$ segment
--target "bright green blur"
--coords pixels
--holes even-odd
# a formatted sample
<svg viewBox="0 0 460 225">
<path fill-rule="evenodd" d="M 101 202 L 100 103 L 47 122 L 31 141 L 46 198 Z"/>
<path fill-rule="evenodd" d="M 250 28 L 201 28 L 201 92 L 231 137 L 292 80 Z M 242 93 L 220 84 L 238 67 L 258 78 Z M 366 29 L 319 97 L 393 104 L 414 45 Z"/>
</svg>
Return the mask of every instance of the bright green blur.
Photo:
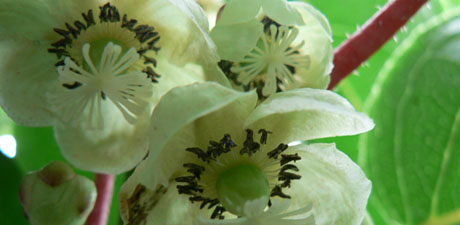
<svg viewBox="0 0 460 225">
<path fill-rule="evenodd" d="M 244 204 L 248 201 L 258 199 L 265 196 L 268 204 L 270 193 L 269 183 L 263 171 L 258 167 L 251 165 L 238 165 L 220 174 L 220 175 L 217 181 L 216 187 L 219 200 L 226 210 L 236 215 L 243 215 Z M 264 209 L 266 205 L 260 210 Z"/>
</svg>

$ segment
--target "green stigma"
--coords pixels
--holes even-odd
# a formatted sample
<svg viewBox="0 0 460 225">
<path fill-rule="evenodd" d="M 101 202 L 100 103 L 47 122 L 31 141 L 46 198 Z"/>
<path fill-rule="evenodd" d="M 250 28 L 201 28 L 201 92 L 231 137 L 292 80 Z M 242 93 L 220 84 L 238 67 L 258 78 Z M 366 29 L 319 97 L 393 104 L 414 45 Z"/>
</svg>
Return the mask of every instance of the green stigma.
<svg viewBox="0 0 460 225">
<path fill-rule="evenodd" d="M 225 171 L 220 174 L 216 184 L 218 198 L 220 202 L 226 210 L 236 215 L 244 215 L 244 207 L 247 202 L 265 197 L 267 202 L 260 211 L 263 211 L 268 202 L 270 195 L 269 183 L 265 174 L 259 167 L 252 165 L 238 165 Z"/>
<path fill-rule="evenodd" d="M 94 63 L 96 67 L 98 66 L 100 62 L 99 60 L 102 56 L 102 54 L 106 46 L 110 41 L 114 44 L 118 45 L 122 48 L 122 52 L 121 55 L 123 55 L 129 48 L 122 42 L 116 39 L 108 38 L 101 38 L 90 43 L 91 47 L 89 54 Z"/>
</svg>

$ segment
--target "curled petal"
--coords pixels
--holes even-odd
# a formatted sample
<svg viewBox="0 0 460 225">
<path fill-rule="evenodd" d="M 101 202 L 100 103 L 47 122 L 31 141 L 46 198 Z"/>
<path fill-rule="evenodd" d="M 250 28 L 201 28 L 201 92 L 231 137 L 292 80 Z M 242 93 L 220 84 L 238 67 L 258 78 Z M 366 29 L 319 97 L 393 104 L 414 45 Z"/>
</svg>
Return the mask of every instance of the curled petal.
<svg viewBox="0 0 460 225">
<path fill-rule="evenodd" d="M 301 144 L 290 148 L 290 151 L 296 152 L 303 158 L 295 164 L 301 172 L 302 178 L 296 182 L 293 182 L 290 191 L 292 198 L 292 208 L 300 207 L 310 202 L 313 204 L 313 212 L 317 225 L 332 225 L 336 224 L 359 225 L 363 220 L 367 203 L 371 190 L 371 183 L 367 178 L 359 166 L 343 153 L 336 149 L 335 144 L 317 144 L 307 145 Z"/>
<path fill-rule="evenodd" d="M 274 94 L 257 107 L 245 122 L 246 127 L 255 129 L 262 128 L 273 131 L 282 130 L 282 132 L 271 139 L 271 143 L 289 143 L 293 141 L 304 140 L 309 140 L 318 138 L 358 134 L 369 130 L 374 127 L 373 121 L 364 113 L 357 112 L 347 100 L 331 91 L 317 89 L 303 88 Z"/>
</svg>

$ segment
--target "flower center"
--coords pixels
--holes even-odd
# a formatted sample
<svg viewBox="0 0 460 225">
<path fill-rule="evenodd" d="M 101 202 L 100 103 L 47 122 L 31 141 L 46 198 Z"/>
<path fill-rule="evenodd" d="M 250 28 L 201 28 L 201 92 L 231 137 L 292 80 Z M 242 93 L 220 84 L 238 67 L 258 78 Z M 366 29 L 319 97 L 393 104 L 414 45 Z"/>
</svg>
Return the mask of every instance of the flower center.
<svg viewBox="0 0 460 225">
<path fill-rule="evenodd" d="M 247 201 L 255 200 L 263 197 L 267 200 L 260 211 L 263 211 L 269 200 L 270 192 L 269 183 L 263 171 L 259 167 L 251 165 L 238 165 L 225 171 L 219 175 L 216 186 L 218 198 L 225 209 L 230 212 L 237 215 L 243 215 L 244 213 L 243 209 Z"/>
<path fill-rule="evenodd" d="M 241 60 L 236 62 L 222 61 L 218 64 L 230 80 L 237 86 L 242 86 L 245 92 L 256 88 L 260 98 L 268 97 L 269 95 L 292 88 L 296 82 L 295 76 L 298 69 L 307 69 L 310 64 L 310 59 L 308 55 L 301 54 L 300 50 L 304 44 L 304 41 L 294 45 L 294 42 L 299 33 L 298 28 L 278 24 L 266 17 L 263 21 L 265 30 L 264 34 L 260 37 L 254 49 Z"/>
<path fill-rule="evenodd" d="M 282 154 L 289 147 L 282 143 L 272 150 L 266 149 L 268 135 L 272 133 L 261 128 L 257 133 L 261 135 L 259 141 L 254 140 L 254 132 L 247 128 L 245 140 L 239 148 L 228 133 L 219 141 L 210 141 L 206 151 L 197 147 L 187 148 L 186 151 L 194 154 L 198 159 L 183 165 L 188 173 L 176 178 L 175 181 L 186 184 L 176 186 L 180 194 L 190 195 L 190 202 L 201 202 L 200 209 L 208 205 L 208 209 L 215 207 L 210 219 L 224 219 L 223 212 L 228 211 L 237 216 L 248 216 L 262 213 L 270 203 L 269 199 L 274 197 L 291 198 L 283 192 L 283 188 L 289 188 L 292 180 L 300 179 L 300 176 L 294 173 L 299 171 L 297 167 L 291 163 L 301 159 L 297 154 Z"/>
<path fill-rule="evenodd" d="M 48 98 L 54 111 L 59 113 L 64 121 L 71 121 L 75 126 L 83 121 L 91 128 L 100 128 L 104 126 L 103 113 L 103 101 L 108 98 L 112 103 L 122 114 L 125 119 L 130 123 L 135 123 L 137 118 L 145 111 L 148 105 L 148 99 L 152 94 L 151 81 L 140 71 L 128 69 L 139 59 L 139 55 L 133 47 L 120 57 L 122 50 L 120 46 L 109 42 L 105 47 L 103 51 L 98 65 L 96 67 L 90 56 L 90 44 L 84 44 L 82 51 L 85 64 L 90 68 L 87 70 L 77 65 L 77 64 L 67 56 L 64 62 L 64 66 L 58 66 L 59 77 L 64 86 L 54 93 L 49 94 Z"/>
<path fill-rule="evenodd" d="M 103 101 L 109 99 L 113 106 L 118 109 L 126 120 L 132 124 L 136 123 L 137 119 L 148 107 L 148 99 L 152 94 L 152 82 L 157 83 L 160 76 L 155 71 L 157 64 L 155 57 L 160 48 L 156 45 L 160 38 L 154 27 L 147 25 L 137 25 L 137 20 L 128 18 L 126 14 L 122 16 L 116 7 L 107 3 L 99 8 L 99 16 L 96 20 L 91 9 L 86 13 L 82 13 L 82 21 L 76 20 L 73 24 L 65 23 L 66 29 L 55 28 L 54 31 L 63 38 L 50 45 L 54 47 L 47 50 L 51 53 L 55 53 L 59 61 L 56 64 L 62 88 L 55 93 L 49 93 L 49 100 L 54 111 L 65 121 L 76 125 L 84 121 L 88 122 L 90 127 L 103 127 L 103 108 L 112 107 Z"/>
</svg>

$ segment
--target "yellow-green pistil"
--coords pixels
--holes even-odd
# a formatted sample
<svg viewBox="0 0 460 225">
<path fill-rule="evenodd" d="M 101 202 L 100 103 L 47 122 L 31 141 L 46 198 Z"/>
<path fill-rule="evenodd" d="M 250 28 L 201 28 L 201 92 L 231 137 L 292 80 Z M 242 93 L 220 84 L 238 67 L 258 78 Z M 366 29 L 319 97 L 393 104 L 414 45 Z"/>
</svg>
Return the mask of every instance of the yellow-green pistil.
<svg viewBox="0 0 460 225">
<path fill-rule="evenodd" d="M 216 187 L 218 198 L 226 210 L 236 215 L 244 215 L 244 206 L 247 202 L 259 199 L 263 197 L 267 200 L 267 206 L 270 195 L 270 189 L 268 180 L 264 172 L 259 167 L 251 165 L 238 165 L 227 170 L 221 173 L 216 183 Z M 263 211 L 263 209 L 259 209 L 258 211 Z"/>
</svg>

